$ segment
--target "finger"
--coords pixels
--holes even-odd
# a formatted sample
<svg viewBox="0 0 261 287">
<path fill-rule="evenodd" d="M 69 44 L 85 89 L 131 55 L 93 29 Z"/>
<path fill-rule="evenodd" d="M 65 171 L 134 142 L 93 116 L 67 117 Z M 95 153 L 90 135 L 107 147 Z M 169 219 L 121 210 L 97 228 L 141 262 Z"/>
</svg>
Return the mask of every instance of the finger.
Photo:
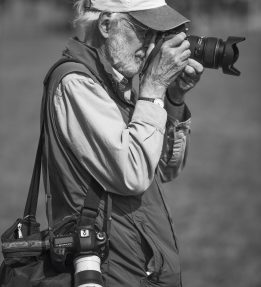
<svg viewBox="0 0 261 287">
<path fill-rule="evenodd" d="M 164 45 L 166 45 L 172 47 L 176 47 L 180 46 L 183 43 L 187 36 L 186 35 L 184 32 L 182 32 L 180 33 L 176 35 L 175 35 L 166 41 L 165 40 Z"/>
<path fill-rule="evenodd" d="M 190 59 L 188 60 L 188 64 L 184 69 L 183 79 L 184 78 L 189 78 L 193 80 L 199 80 L 204 69 L 200 67 L 199 67 L 198 71 L 193 65 L 193 68 L 190 64 Z M 200 64 L 199 64 L 200 66 L 202 65 Z"/>
<path fill-rule="evenodd" d="M 178 147 L 180 148 L 174 148 L 173 151 L 175 153 L 177 153 L 181 151 L 182 149 L 182 147 Z"/>
<path fill-rule="evenodd" d="M 202 74 L 204 70 L 204 68 L 202 64 L 195 60 L 191 58 L 189 60 L 189 66 L 193 68 L 194 68 L 195 72 L 199 74 Z"/>
<path fill-rule="evenodd" d="M 188 40 L 184 40 L 181 44 L 180 47 L 176 48 L 180 50 L 184 50 L 184 51 L 189 49 L 190 47 L 190 42 Z"/>
<path fill-rule="evenodd" d="M 182 145 L 184 143 L 185 139 L 186 138 L 182 138 L 182 139 L 175 140 L 174 145 L 174 146 L 178 145 Z"/>
<path fill-rule="evenodd" d="M 176 132 L 176 138 L 179 139 L 179 140 L 184 138 L 185 136 L 184 132 L 182 130 L 178 130 L 180 131 Z"/>
<path fill-rule="evenodd" d="M 183 143 L 185 140 L 185 136 L 181 137 L 183 138 L 178 138 L 178 134 L 177 137 L 177 139 L 175 139 L 174 146 L 177 144 L 183 144 Z"/>
<path fill-rule="evenodd" d="M 191 57 L 191 51 L 187 49 L 188 50 L 183 51 L 183 52 L 180 57 L 180 58 L 182 61 L 186 61 L 187 59 L 187 66 L 189 64 L 188 60 L 189 60 L 190 55 Z"/>
<path fill-rule="evenodd" d="M 182 72 L 179 76 L 180 84 L 181 86 L 183 82 L 184 87 L 186 87 L 186 89 L 191 89 L 199 79 L 201 77 L 197 75 L 194 76 L 188 75 L 184 72 Z"/>
<path fill-rule="evenodd" d="M 175 144 L 174 149 L 178 149 L 182 148 L 182 144 L 178 144 L 180 145 L 176 145 Z"/>
<path fill-rule="evenodd" d="M 189 64 L 190 60 L 189 62 L 190 58 L 188 61 L 188 65 L 185 67 L 184 71 L 187 75 L 191 76 L 195 76 L 196 75 L 196 71 L 194 67 L 190 66 Z"/>
<path fill-rule="evenodd" d="M 183 142 L 183 140 L 178 140 L 180 141 L 175 140 L 174 147 L 181 146 Z"/>
<path fill-rule="evenodd" d="M 179 153 L 183 151 L 183 148 L 178 148 L 180 149 L 173 149 L 173 154 L 175 154 Z"/>
<path fill-rule="evenodd" d="M 156 32 L 154 33 L 153 34 L 153 35 L 148 45 L 148 47 L 146 53 L 146 57 L 148 57 L 153 49 L 154 49 L 155 45 L 155 42 L 157 34 Z"/>
</svg>

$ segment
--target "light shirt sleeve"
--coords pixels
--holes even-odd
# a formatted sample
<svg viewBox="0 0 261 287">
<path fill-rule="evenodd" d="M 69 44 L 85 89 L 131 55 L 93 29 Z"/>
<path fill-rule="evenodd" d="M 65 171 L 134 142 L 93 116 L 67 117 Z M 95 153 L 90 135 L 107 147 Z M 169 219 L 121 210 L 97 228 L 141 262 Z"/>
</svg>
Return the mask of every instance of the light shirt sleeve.
<svg viewBox="0 0 261 287">
<path fill-rule="evenodd" d="M 191 114 L 189 110 L 185 104 L 179 106 L 175 106 L 168 101 L 166 96 L 166 107 L 168 114 L 168 120 L 167 120 L 165 137 L 162 154 L 158 167 L 158 171 L 163 182 L 168 182 L 176 178 L 184 167 L 187 159 L 190 138 Z"/>
<path fill-rule="evenodd" d="M 122 113 L 119 108 L 104 89 L 90 78 L 79 74 L 69 74 L 62 81 L 55 92 L 54 99 L 55 121 L 58 129 L 61 135 L 79 162 L 84 171 L 92 175 L 102 186 L 106 191 L 116 193 L 122 195 L 136 195 L 145 191 L 152 182 L 161 154 L 163 144 L 167 114 L 166 110 L 150 102 L 138 101 L 136 105 L 132 116 L 129 123 L 125 123 Z"/>
</svg>

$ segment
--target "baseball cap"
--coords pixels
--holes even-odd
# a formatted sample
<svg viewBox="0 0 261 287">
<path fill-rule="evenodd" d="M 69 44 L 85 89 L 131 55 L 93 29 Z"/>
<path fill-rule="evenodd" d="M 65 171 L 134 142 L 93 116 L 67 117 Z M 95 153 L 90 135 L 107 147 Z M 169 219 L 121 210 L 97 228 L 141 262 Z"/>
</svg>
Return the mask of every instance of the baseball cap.
<svg viewBox="0 0 261 287">
<path fill-rule="evenodd" d="M 128 13 L 130 15 L 141 23 L 150 28 L 157 31 L 165 31 L 173 29 L 190 21 L 173 8 L 168 5 L 165 0 L 88 0 L 89 9 L 93 9 L 101 11 L 116 12 Z"/>
</svg>

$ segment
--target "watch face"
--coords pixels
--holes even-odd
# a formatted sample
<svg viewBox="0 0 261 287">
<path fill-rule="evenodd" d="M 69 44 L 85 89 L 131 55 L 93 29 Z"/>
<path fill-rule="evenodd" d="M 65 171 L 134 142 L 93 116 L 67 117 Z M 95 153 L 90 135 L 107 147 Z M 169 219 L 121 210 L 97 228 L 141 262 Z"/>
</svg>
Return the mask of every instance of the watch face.
<svg viewBox="0 0 261 287">
<path fill-rule="evenodd" d="M 164 108 L 164 104 L 163 100 L 159 99 L 155 99 L 154 102 L 156 104 L 163 108 Z"/>
</svg>

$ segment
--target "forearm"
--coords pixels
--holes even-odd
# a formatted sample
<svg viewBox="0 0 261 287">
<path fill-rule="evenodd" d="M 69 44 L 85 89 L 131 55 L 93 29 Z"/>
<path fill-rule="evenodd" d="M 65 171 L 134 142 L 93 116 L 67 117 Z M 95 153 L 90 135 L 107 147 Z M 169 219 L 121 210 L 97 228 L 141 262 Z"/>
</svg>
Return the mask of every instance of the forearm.
<svg viewBox="0 0 261 287">
<path fill-rule="evenodd" d="M 139 101 L 137 103 L 132 117 L 128 123 L 124 121 L 118 106 L 100 86 L 87 81 L 82 78 L 79 84 L 79 79 L 75 79 L 64 85 L 63 96 L 56 96 L 55 109 L 57 120 L 57 124 L 65 141 L 80 163 L 82 169 L 89 173 L 102 185 L 105 190 L 123 195 L 136 195 L 146 190 L 152 182 L 154 175 L 161 153 L 165 129 L 167 114 L 165 110 L 149 102 Z"/>
</svg>

